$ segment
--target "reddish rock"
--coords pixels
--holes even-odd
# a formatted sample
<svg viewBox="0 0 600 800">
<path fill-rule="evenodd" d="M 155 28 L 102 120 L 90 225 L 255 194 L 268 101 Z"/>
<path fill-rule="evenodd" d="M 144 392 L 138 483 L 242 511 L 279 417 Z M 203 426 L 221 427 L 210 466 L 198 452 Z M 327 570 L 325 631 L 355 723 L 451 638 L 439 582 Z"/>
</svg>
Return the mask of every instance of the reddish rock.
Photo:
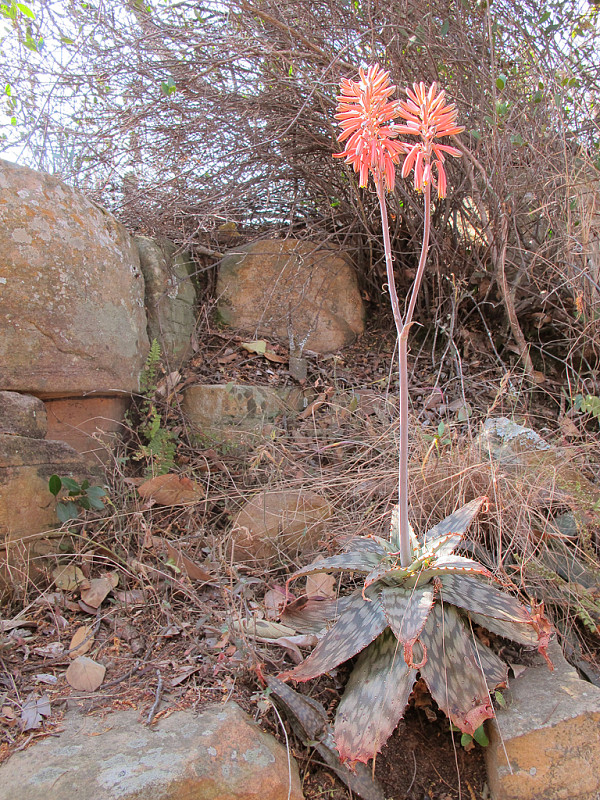
<svg viewBox="0 0 600 800">
<path fill-rule="evenodd" d="M 286 559 L 294 559 L 300 554 L 310 554 L 319 550 L 319 541 L 324 535 L 326 522 L 332 515 L 333 511 L 331 506 L 325 498 L 314 493 L 299 491 L 265 491 L 250 499 L 237 515 L 233 523 L 231 534 L 231 544 L 233 551 L 233 558 L 236 562 L 248 560 L 274 563 L 282 556 Z"/>
<path fill-rule="evenodd" d="M 224 322 L 236 328 L 266 336 L 276 336 L 287 342 L 292 332 L 294 343 L 292 355 L 297 356 L 302 342 L 310 350 L 322 353 L 333 352 L 353 342 L 364 330 L 364 308 L 353 267 L 345 254 L 326 245 L 312 242 L 288 239 L 284 240 L 264 240 L 240 246 L 226 255 L 220 266 L 217 289 L 219 312 Z"/>
<path fill-rule="evenodd" d="M 123 226 L 106 211 L 55 177 L 0 160 L 0 246 L 3 282 L 0 293 L 0 388 L 31 393 L 42 397 L 81 394 L 90 391 L 107 393 L 137 390 L 139 375 L 148 351 L 144 305 L 144 282 L 135 245 Z"/>
<path fill-rule="evenodd" d="M 48 424 L 47 439 L 65 442 L 72 447 L 90 463 L 106 462 L 110 455 L 110 448 L 116 436 L 122 429 L 124 414 L 130 402 L 128 396 L 90 397 L 81 398 L 74 397 L 51 399 L 45 401 Z"/>
</svg>

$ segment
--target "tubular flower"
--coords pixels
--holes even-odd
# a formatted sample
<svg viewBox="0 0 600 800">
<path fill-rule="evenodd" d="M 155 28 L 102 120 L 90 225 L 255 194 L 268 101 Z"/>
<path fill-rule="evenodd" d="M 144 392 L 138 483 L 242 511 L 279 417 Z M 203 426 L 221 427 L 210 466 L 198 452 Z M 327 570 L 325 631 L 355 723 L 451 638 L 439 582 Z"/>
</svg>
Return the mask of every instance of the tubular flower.
<svg viewBox="0 0 600 800">
<path fill-rule="evenodd" d="M 369 171 L 373 173 L 376 182 L 384 177 L 386 189 L 392 192 L 395 181 L 395 165 L 399 163 L 399 154 L 407 151 L 407 146 L 393 140 L 397 134 L 389 123 L 402 113 L 397 103 L 388 100 L 397 88 L 389 83 L 389 72 L 384 71 L 377 63 L 366 70 L 359 68 L 360 81 L 341 79 L 341 94 L 338 98 L 338 112 L 335 116 L 343 130 L 338 138 L 340 142 L 347 141 L 344 151 L 333 157 L 344 157 L 347 163 L 351 163 L 359 175 L 360 187 L 367 187 Z"/>
<path fill-rule="evenodd" d="M 439 144 L 437 138 L 461 133 L 466 128 L 456 125 L 458 111 L 453 104 L 445 104 L 445 91 L 438 92 L 435 81 L 429 89 L 422 83 L 414 83 L 412 89 L 406 88 L 408 99 L 397 103 L 398 115 L 405 119 L 407 123 L 392 126 L 395 134 L 410 134 L 421 137 L 421 141 L 416 143 L 403 143 L 407 153 L 402 170 L 402 177 L 406 178 L 414 167 L 415 190 L 422 191 L 427 184 L 436 185 L 439 199 L 446 196 L 447 180 L 444 166 L 445 154 L 457 157 L 461 155 L 460 150 L 451 146 Z M 437 180 L 433 177 L 432 164 L 437 170 Z"/>
</svg>

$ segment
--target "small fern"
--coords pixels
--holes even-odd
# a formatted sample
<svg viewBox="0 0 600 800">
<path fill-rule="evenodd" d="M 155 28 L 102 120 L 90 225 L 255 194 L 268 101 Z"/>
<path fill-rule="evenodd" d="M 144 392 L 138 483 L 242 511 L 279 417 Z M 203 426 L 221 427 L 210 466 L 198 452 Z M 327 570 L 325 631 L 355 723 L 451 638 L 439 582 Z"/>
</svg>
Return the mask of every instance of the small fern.
<svg viewBox="0 0 600 800">
<path fill-rule="evenodd" d="M 146 460 L 147 464 L 146 475 L 166 474 L 174 467 L 177 444 L 177 438 L 175 434 L 163 426 L 163 419 L 154 402 L 159 376 L 162 370 L 161 361 L 161 347 L 156 337 L 152 342 L 140 380 L 140 387 L 143 397 L 140 409 L 143 419 L 139 427 L 139 431 L 144 441 L 133 455 L 133 459 L 139 461 Z"/>
</svg>

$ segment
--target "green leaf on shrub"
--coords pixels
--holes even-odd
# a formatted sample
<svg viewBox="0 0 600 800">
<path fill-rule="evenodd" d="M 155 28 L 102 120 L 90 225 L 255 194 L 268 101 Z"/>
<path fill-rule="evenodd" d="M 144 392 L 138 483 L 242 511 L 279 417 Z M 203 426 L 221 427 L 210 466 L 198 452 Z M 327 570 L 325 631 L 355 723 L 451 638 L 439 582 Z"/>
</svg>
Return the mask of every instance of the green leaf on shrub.
<svg viewBox="0 0 600 800">
<path fill-rule="evenodd" d="M 49 477 L 48 485 L 49 491 L 56 497 L 60 491 L 62 487 L 62 482 L 59 476 L 54 474 Z"/>
<path fill-rule="evenodd" d="M 77 506 L 72 502 L 70 501 L 66 503 L 58 502 L 56 509 L 57 515 L 61 523 L 65 523 L 71 520 L 78 518 L 78 511 Z"/>
<path fill-rule="evenodd" d="M 485 747 L 489 746 L 489 740 L 486 734 L 485 729 L 483 724 L 474 731 L 473 738 L 480 746 Z"/>
<path fill-rule="evenodd" d="M 72 478 L 66 477 L 62 479 L 62 483 L 65 488 L 71 492 L 81 493 L 81 488 L 78 482 Z"/>
</svg>

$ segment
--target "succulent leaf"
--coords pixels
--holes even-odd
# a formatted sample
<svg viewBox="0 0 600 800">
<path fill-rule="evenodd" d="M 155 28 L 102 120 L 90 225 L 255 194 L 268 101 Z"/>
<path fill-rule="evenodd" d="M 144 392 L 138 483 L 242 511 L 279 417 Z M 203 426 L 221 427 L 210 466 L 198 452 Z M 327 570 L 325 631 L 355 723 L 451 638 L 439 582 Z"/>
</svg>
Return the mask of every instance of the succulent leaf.
<svg viewBox="0 0 600 800">
<path fill-rule="evenodd" d="M 381 593 L 381 601 L 383 610 L 392 631 L 404 648 L 405 658 L 409 665 L 415 666 L 412 661 L 412 646 L 419 636 L 433 605 L 435 594 L 434 588 L 431 584 L 426 586 L 407 590 L 399 587 L 385 587 Z"/>
<path fill-rule="evenodd" d="M 320 597 L 308 598 L 301 598 L 287 605 L 281 616 L 281 622 L 301 633 L 318 634 L 326 628 L 328 624 L 333 622 L 346 611 L 353 601 L 352 596 L 333 599 Z"/>
<path fill-rule="evenodd" d="M 483 670 L 489 690 L 491 691 L 498 687 L 502 687 L 507 685 L 508 673 L 508 665 L 503 661 L 489 648 L 477 639 L 475 639 L 475 643 L 477 652 L 478 662 Z"/>
<path fill-rule="evenodd" d="M 369 541 L 364 539 L 354 541 L 352 548 L 337 555 L 319 559 L 292 574 L 287 583 L 298 578 L 319 572 L 343 571 L 369 573 L 379 562 L 386 553 L 378 547 L 372 550 L 358 545 L 360 542 Z"/>
<path fill-rule="evenodd" d="M 477 578 L 466 575 L 442 575 L 441 580 L 440 592 L 443 600 L 468 611 L 473 612 L 516 623 L 531 624 L 531 616 L 525 607 L 513 597 L 500 591 L 495 587 Z"/>
<path fill-rule="evenodd" d="M 538 635 L 533 626 L 509 621 L 468 611 L 471 621 L 494 633 L 523 645 L 538 646 Z"/>
<path fill-rule="evenodd" d="M 379 751 L 391 734 L 402 715 L 416 679 L 416 670 L 408 668 L 403 658 L 402 650 L 392 632 L 388 629 L 373 642 L 358 658 L 337 711 L 334 729 L 336 745 L 342 759 L 365 762 Z"/>
<path fill-rule="evenodd" d="M 473 500 L 451 514 L 442 521 L 427 531 L 424 537 L 424 542 L 427 543 L 434 539 L 447 536 L 449 534 L 454 534 L 457 538 L 452 549 L 445 552 L 450 553 L 458 544 L 469 526 L 479 511 L 482 505 L 487 501 L 487 497 L 483 496 Z"/>
<path fill-rule="evenodd" d="M 318 676 L 336 667 L 361 651 L 386 629 L 387 623 L 377 594 L 371 600 L 364 600 L 359 592 L 350 596 L 354 599 L 345 612 L 319 642 L 313 652 L 301 664 L 279 676 L 280 680 L 292 679 L 298 681 L 305 681 Z"/>
<path fill-rule="evenodd" d="M 486 677 L 480 667 L 475 647 L 457 609 L 450 605 L 436 603 L 428 617 L 420 639 L 427 649 L 429 657 L 420 670 L 434 699 L 454 724 L 464 733 L 474 734 L 475 730 L 487 719 L 494 716 L 488 692 Z"/>
<path fill-rule="evenodd" d="M 471 559 L 462 556 L 450 555 L 436 556 L 432 565 L 423 569 L 418 577 L 418 583 L 421 584 L 436 577 L 440 577 L 445 574 L 450 573 L 456 574 L 457 573 L 478 574 L 488 577 L 492 577 L 490 572 L 481 564 Z"/>
</svg>

